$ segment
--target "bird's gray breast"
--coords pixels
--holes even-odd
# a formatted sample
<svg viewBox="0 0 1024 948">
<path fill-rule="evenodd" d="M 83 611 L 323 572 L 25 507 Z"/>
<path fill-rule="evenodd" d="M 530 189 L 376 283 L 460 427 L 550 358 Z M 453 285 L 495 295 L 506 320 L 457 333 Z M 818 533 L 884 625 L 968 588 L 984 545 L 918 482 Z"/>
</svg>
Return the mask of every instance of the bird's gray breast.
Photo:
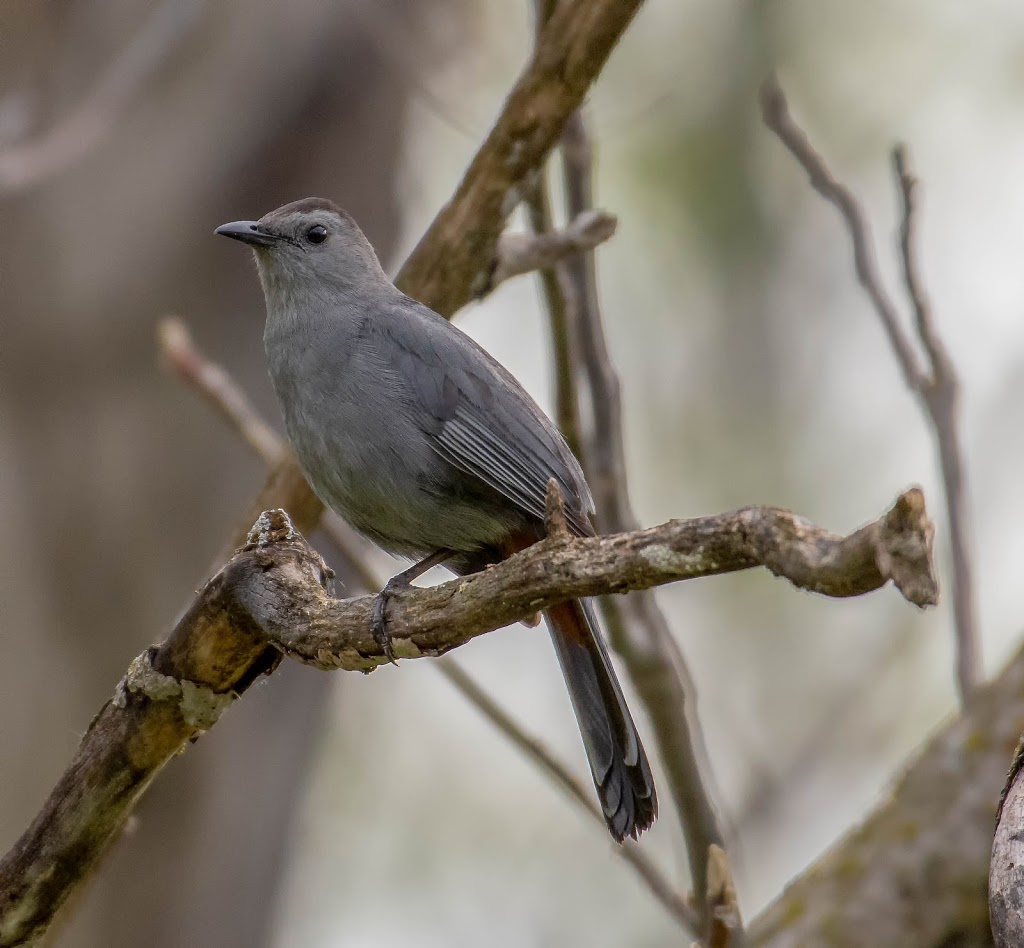
<svg viewBox="0 0 1024 948">
<path fill-rule="evenodd" d="M 416 390 L 398 353 L 367 319 L 355 325 L 336 322 L 311 335 L 306 327 L 268 325 L 265 341 L 271 378 L 283 413 L 287 434 L 309 482 L 320 498 L 359 531 L 387 550 L 416 557 L 443 547 L 459 551 L 471 551 L 498 540 L 516 517 L 487 495 L 486 490 L 439 457 L 424 429 Z"/>
</svg>

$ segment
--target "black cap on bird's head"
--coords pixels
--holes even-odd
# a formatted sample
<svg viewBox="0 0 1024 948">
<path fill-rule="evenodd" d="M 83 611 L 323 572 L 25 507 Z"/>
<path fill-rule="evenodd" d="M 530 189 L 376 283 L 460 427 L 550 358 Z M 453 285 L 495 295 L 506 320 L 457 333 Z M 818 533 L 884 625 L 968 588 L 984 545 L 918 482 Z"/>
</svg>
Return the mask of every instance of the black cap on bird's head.
<svg viewBox="0 0 1024 948">
<path fill-rule="evenodd" d="M 360 271 L 378 277 L 382 272 L 373 249 L 351 216 L 328 199 L 306 198 L 283 206 L 255 221 L 242 219 L 217 227 L 214 233 L 247 243 L 254 250 L 261 275 L 272 273 L 278 280 L 304 276 L 323 279 L 341 278 L 348 282 Z"/>
</svg>

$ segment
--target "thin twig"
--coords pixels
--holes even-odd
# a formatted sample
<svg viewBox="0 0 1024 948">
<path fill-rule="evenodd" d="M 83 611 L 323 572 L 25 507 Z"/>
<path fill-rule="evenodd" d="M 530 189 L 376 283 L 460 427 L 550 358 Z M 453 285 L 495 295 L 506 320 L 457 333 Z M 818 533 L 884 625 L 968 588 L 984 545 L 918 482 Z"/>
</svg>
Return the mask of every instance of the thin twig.
<svg viewBox="0 0 1024 948">
<path fill-rule="evenodd" d="M 558 268 L 538 269 L 538 276 L 547 314 L 553 353 L 555 393 L 555 420 L 570 449 L 577 458 L 582 457 L 581 403 L 577 395 L 577 374 L 578 356 Z M 548 180 L 548 163 L 544 164 L 523 198 L 529 228 L 537 235 L 552 231 L 554 226 Z M 535 44 L 539 44 L 558 0 L 533 0 Z"/>
<path fill-rule="evenodd" d="M 576 397 L 575 368 L 577 361 L 568 320 L 565 298 L 560 286 L 558 273 L 555 268 L 538 269 L 538 276 L 550 327 L 553 353 L 555 388 L 555 419 L 569 447 L 578 458 L 582 453 L 582 440 L 578 398 Z M 525 203 L 529 225 L 535 234 L 542 234 L 551 230 L 553 226 L 546 176 L 542 174 L 526 196 Z"/>
<path fill-rule="evenodd" d="M 876 253 L 863 212 L 852 192 L 835 178 L 809 140 L 793 119 L 783 92 L 775 79 L 771 78 L 764 83 L 761 94 L 762 111 L 765 123 L 779 138 L 804 169 L 814 190 L 837 208 L 844 220 L 851 238 L 855 269 L 858 281 L 874 306 L 894 351 L 908 388 L 919 392 L 928 381 L 912 345 L 901 328 L 899 313 L 885 286 L 877 264 Z"/>
<path fill-rule="evenodd" d="M 198 25 L 207 7 L 207 0 L 164 0 L 150 16 L 142 28 L 111 61 L 103 73 L 76 108 L 37 139 L 12 145 L 0 151 L 0 192 L 22 191 L 64 170 L 83 158 L 104 139 L 114 125 L 127 111 L 133 101 Z"/>
<path fill-rule="evenodd" d="M 910 300 L 919 337 L 929 360 L 931 370 L 928 384 L 919 392 L 930 417 L 939 452 L 950 531 L 950 542 L 953 566 L 953 603 L 957 645 L 957 678 L 962 701 L 966 699 L 980 681 L 981 658 L 974 600 L 968 503 L 958 421 L 959 395 L 959 380 L 951 358 L 939 334 L 919 276 L 914 246 L 916 218 L 916 179 L 912 173 L 906 148 L 899 145 L 893 152 L 894 170 L 902 203 L 902 221 L 900 229 L 900 247 L 905 286 Z"/>
<path fill-rule="evenodd" d="M 593 209 L 574 217 L 563 230 L 535 229 L 533 234 L 505 233 L 497 244 L 496 266 L 490 282 L 484 292 L 489 292 L 501 283 L 513 277 L 537 270 L 549 270 L 562 260 L 572 255 L 591 250 L 613 236 L 616 228 L 616 218 L 604 211 Z"/>
<path fill-rule="evenodd" d="M 158 324 L 158 342 L 160 354 L 165 363 L 175 374 L 228 421 L 249 447 L 270 466 L 277 464 L 285 454 L 286 448 L 274 430 L 259 416 L 246 396 L 221 366 L 205 357 L 195 344 L 185 323 L 179 317 L 167 317 Z"/>
<path fill-rule="evenodd" d="M 894 149 L 893 164 L 902 206 L 899 244 L 904 283 L 921 347 L 927 357 L 924 367 L 907 332 L 903 329 L 901 318 L 878 270 L 874 243 L 864 214 L 853 193 L 836 179 L 821 156 L 792 117 L 784 93 L 774 77 L 766 81 L 760 94 L 764 121 L 801 165 L 815 190 L 839 210 L 851 239 L 856 275 L 882 323 L 908 387 L 917 395 L 928 417 L 938 450 L 948 516 L 953 567 L 953 604 L 956 641 L 956 679 L 961 702 L 966 703 L 980 681 L 981 662 L 970 557 L 971 546 L 963 458 L 958 429 L 958 379 L 950 356 L 939 336 L 919 276 L 913 245 L 915 222 L 915 180 L 909 168 L 909 159 L 903 146 Z"/>
<path fill-rule="evenodd" d="M 272 465 L 285 447 L 258 413 L 241 388 L 224 369 L 205 356 L 195 345 L 182 320 L 170 318 L 163 321 L 158 330 L 158 340 L 162 354 L 175 369 L 183 382 L 202 396 L 264 462 Z M 450 656 L 433 664 L 457 691 L 574 800 L 580 802 L 604 830 L 604 819 L 592 798 L 592 793 L 540 740 L 529 734 L 515 721 Z M 336 519 L 326 518 L 321 525 L 341 561 L 334 564 L 346 575 L 346 592 L 350 595 L 376 592 L 384 585 L 356 546 L 357 537 Z M 696 934 L 699 921 L 694 911 L 654 865 L 631 840 L 613 850 L 630 864 L 641 877 L 653 895 L 683 926 Z"/>
</svg>

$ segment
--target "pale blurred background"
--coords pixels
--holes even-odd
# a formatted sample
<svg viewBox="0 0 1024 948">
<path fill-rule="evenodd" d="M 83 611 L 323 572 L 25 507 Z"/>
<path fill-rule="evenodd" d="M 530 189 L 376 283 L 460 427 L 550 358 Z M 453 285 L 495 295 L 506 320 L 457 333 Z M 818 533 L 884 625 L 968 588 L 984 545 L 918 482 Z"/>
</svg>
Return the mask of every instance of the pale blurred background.
<svg viewBox="0 0 1024 948">
<path fill-rule="evenodd" d="M 210 355 L 227 365 L 276 426 L 278 418 L 262 364 L 262 301 L 251 263 L 212 228 L 312 193 L 334 198 L 355 214 L 393 270 L 449 196 L 529 51 L 532 27 L 527 1 L 223 0 L 5 0 L 0 13 L 0 509 L 6 538 L 0 558 L 0 848 L 26 826 L 130 659 L 171 627 L 264 475 L 235 436 L 156 365 L 154 327 L 163 314 L 180 313 Z M 995 671 L 1020 640 L 1022 410 L 1024 158 L 1024 6 L 1004 0 L 648 2 L 594 90 L 589 109 L 598 150 L 597 203 L 619 215 L 619 233 L 597 256 L 608 334 L 622 376 L 633 496 L 644 523 L 772 502 L 843 533 L 880 514 L 905 486 L 922 484 L 937 522 L 943 579 L 949 576 L 942 498 L 931 436 L 852 274 L 846 233 L 760 121 L 755 98 L 762 77 L 776 69 L 798 116 L 839 175 L 866 201 L 894 292 L 896 200 L 888 156 L 894 141 L 906 141 L 922 184 L 919 251 L 924 279 L 963 382 L 963 431 L 975 530 L 974 559 L 987 671 Z M 56 943 L 87 948 L 122 946 L 660 945 L 680 942 L 677 931 L 596 829 L 423 661 L 364 677 L 289 667 L 252 693 L 159 779 Z M 907 756 L 955 709 L 949 606 L 918 614 L 892 590 L 839 602 L 799 593 L 761 572 L 667 587 L 658 593 L 696 677 L 713 778 L 748 918 L 882 796 Z M 584 757 L 546 635 L 517 625 L 460 649 L 460 660 L 583 776 Z M 457 318 L 550 407 L 545 326 L 532 278 L 521 278 Z M 11 153 L 71 113 L 127 53 L 128 96 L 73 136 L 83 153 L 31 181 L 5 175 Z M 685 885 L 685 858 L 669 806 L 645 846 Z"/>
</svg>

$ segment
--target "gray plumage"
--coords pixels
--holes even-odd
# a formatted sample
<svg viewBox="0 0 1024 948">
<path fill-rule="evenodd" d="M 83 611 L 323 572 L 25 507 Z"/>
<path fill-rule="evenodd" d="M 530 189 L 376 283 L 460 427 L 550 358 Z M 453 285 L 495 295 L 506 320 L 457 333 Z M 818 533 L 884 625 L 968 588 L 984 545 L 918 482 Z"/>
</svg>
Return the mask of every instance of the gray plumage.
<svg viewBox="0 0 1024 948">
<path fill-rule="evenodd" d="M 304 199 L 269 213 L 259 221 L 224 225 L 218 232 L 253 245 L 267 304 L 265 341 L 269 370 L 291 443 L 311 485 L 324 502 L 384 549 L 416 559 L 448 549 L 447 565 L 458 573 L 475 572 L 542 537 L 546 487 L 553 476 L 563 492 L 568 525 L 576 535 L 590 535 L 593 501 L 579 465 L 555 427 L 513 377 L 479 345 L 432 310 L 402 294 L 386 276 L 368 242 L 348 214 L 323 199 Z M 649 766 L 588 604 L 570 602 L 547 615 L 610 831 L 618 839 L 638 835 L 654 821 L 657 806 Z"/>
</svg>

